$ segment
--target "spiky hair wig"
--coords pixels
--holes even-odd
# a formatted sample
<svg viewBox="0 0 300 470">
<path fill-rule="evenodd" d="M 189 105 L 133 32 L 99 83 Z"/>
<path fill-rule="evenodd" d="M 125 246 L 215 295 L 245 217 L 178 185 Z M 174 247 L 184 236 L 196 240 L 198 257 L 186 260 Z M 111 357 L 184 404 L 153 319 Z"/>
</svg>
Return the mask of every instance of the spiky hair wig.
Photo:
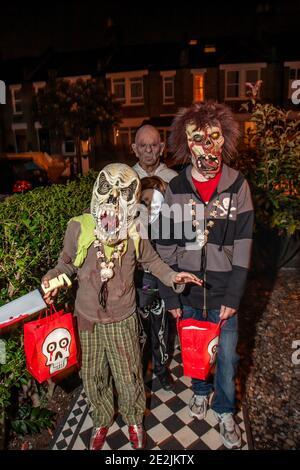
<svg viewBox="0 0 300 470">
<path fill-rule="evenodd" d="M 190 158 L 190 151 L 187 144 L 186 127 L 189 123 L 194 123 L 197 128 L 202 128 L 215 125 L 220 126 L 224 137 L 224 143 L 222 151 L 222 157 L 225 163 L 229 163 L 231 158 L 236 151 L 239 134 L 239 127 L 229 107 L 212 101 L 207 101 L 193 104 L 191 107 L 180 109 L 173 121 L 171 127 L 171 131 L 169 139 L 169 147 L 174 156 L 173 162 L 179 164 L 183 164 L 188 162 Z"/>
</svg>

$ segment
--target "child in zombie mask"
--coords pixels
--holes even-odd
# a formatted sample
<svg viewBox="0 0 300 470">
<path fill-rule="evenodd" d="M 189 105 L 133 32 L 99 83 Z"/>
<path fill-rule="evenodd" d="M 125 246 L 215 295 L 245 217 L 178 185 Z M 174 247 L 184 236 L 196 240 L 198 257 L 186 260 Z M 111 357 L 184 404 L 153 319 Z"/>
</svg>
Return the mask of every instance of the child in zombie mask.
<svg viewBox="0 0 300 470">
<path fill-rule="evenodd" d="M 220 434 L 225 446 L 229 448 L 239 447 L 241 443 L 241 435 L 238 425 L 234 422 L 235 404 L 235 376 L 238 359 L 236 348 L 238 336 L 237 323 L 237 312 L 244 289 L 250 261 L 253 223 L 253 209 L 249 187 L 244 177 L 237 171 L 229 167 L 230 158 L 236 150 L 238 127 L 229 108 L 223 105 L 211 102 L 203 102 L 181 110 L 172 123 L 170 138 L 170 149 L 175 155 L 175 163 L 189 163 L 185 170 L 171 181 L 165 195 L 165 204 L 171 207 L 176 202 L 177 210 L 181 209 L 182 218 L 180 224 L 177 217 L 170 231 L 172 237 L 160 237 L 156 244 L 156 248 L 162 259 L 176 270 L 187 269 L 204 280 L 204 290 L 196 289 L 192 286 L 187 288 L 179 295 L 160 285 L 160 294 L 165 301 L 166 307 L 174 317 L 205 319 L 216 323 L 222 320 L 227 320 L 222 329 L 218 351 L 216 371 L 213 382 L 196 379 L 192 379 L 193 395 L 189 405 L 190 416 L 202 419 L 206 416 L 210 393 L 215 389 L 211 405 L 220 424 Z M 162 217 L 162 228 L 169 223 L 169 218 Z"/>
<path fill-rule="evenodd" d="M 160 259 L 147 239 L 142 239 L 136 231 L 134 222 L 140 194 L 140 182 L 136 173 L 125 164 L 110 164 L 101 170 L 94 185 L 90 212 L 74 218 L 69 222 L 65 235 L 63 250 L 56 266 L 43 277 L 43 285 L 49 288 L 49 280 L 64 272 L 67 276 L 77 275 L 78 287 L 75 305 L 75 315 L 77 315 L 82 354 L 82 379 L 91 409 L 94 426 L 90 442 L 90 449 L 99 451 L 103 447 L 108 430 L 113 421 L 114 410 L 113 379 L 118 393 L 119 410 L 128 428 L 131 445 L 135 449 L 143 448 L 145 444 L 145 434 L 142 423 L 145 406 L 145 394 L 142 374 L 135 300 L 134 272 L 137 260 L 167 285 L 177 290 L 183 287 L 176 285 L 188 282 L 202 283 L 195 276 L 188 273 L 176 273 Z M 50 304 L 57 291 L 55 290 L 45 295 L 45 300 Z"/>
</svg>

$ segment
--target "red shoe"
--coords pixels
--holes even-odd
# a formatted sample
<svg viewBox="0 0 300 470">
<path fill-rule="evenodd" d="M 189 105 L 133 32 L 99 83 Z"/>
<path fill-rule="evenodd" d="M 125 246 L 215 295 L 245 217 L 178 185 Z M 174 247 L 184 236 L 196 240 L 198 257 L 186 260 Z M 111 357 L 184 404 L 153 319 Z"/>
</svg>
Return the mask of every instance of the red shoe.
<svg viewBox="0 0 300 470">
<path fill-rule="evenodd" d="M 132 425 L 128 426 L 129 438 L 131 445 L 133 449 L 141 449 L 145 448 L 146 442 L 146 434 L 145 432 L 142 424 L 138 425 Z"/>
<path fill-rule="evenodd" d="M 92 450 L 101 450 L 105 442 L 106 437 L 109 427 L 102 426 L 100 427 L 94 427 L 92 431 L 92 436 L 91 434 L 89 449 Z"/>
</svg>

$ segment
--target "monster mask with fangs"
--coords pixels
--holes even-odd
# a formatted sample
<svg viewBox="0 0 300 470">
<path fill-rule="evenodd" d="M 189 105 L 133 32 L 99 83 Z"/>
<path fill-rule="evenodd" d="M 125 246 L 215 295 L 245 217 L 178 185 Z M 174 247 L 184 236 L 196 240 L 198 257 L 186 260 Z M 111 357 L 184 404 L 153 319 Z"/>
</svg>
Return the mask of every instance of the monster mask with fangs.
<svg viewBox="0 0 300 470">
<path fill-rule="evenodd" d="M 227 106 L 211 101 L 196 103 L 189 108 L 184 108 L 179 111 L 172 123 L 169 141 L 169 149 L 174 155 L 173 164 L 185 164 L 191 161 L 194 170 L 202 175 L 206 179 L 213 178 L 220 170 L 223 162 L 228 165 L 233 155 L 236 151 L 239 133 L 239 127 L 231 111 Z"/>
<path fill-rule="evenodd" d="M 197 171 L 207 178 L 212 178 L 219 172 L 222 160 L 222 148 L 224 143 L 224 139 L 220 126 L 206 126 L 202 129 L 197 128 L 197 126 L 192 122 L 186 126 L 186 132 L 188 144 L 191 154 L 191 160 L 193 165 Z"/>
<path fill-rule="evenodd" d="M 134 170 L 125 164 L 115 163 L 106 166 L 101 170 L 94 185 L 91 203 L 91 213 L 94 218 L 96 225 L 96 229 L 95 233 L 98 240 L 107 245 L 113 245 L 118 243 L 128 237 L 128 231 L 132 225 L 136 214 L 140 190 L 140 182 L 138 177 Z"/>
</svg>

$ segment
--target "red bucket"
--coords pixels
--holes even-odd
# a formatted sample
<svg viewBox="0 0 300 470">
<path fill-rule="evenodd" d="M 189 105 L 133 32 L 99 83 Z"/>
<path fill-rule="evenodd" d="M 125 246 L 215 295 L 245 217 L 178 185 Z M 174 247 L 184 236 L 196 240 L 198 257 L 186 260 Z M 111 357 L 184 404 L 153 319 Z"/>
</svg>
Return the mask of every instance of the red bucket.
<svg viewBox="0 0 300 470">
<path fill-rule="evenodd" d="M 32 376 L 40 383 L 58 374 L 63 370 L 78 364 L 79 349 L 77 347 L 78 340 L 77 336 L 76 321 L 71 313 L 66 313 L 62 310 L 57 312 L 52 304 L 50 307 L 50 313 L 46 310 L 46 317 L 42 318 L 43 312 L 38 319 L 24 324 L 24 347 L 27 369 Z"/>
<path fill-rule="evenodd" d="M 184 373 L 185 376 L 206 380 L 210 374 L 216 360 L 217 350 L 221 328 L 222 320 L 218 324 L 207 321 L 201 321 L 193 319 L 186 319 L 177 321 L 177 326 L 181 347 L 182 358 Z"/>
</svg>

